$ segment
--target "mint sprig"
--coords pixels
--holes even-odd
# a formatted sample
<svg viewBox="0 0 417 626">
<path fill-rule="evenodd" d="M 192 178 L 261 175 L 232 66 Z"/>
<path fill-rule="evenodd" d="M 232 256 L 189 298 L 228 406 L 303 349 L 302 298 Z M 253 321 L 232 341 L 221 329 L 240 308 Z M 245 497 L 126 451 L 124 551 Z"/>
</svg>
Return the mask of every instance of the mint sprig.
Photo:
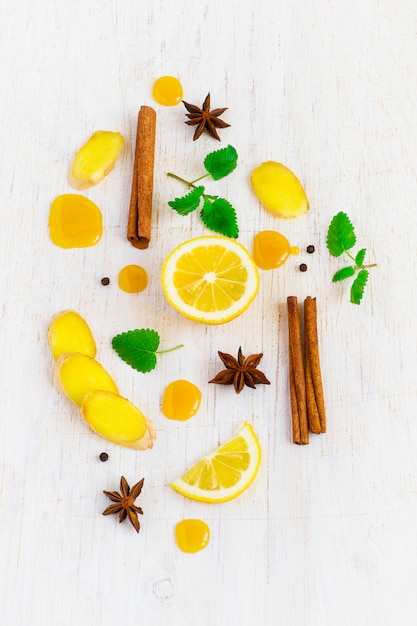
<svg viewBox="0 0 417 626">
<path fill-rule="evenodd" d="M 160 336 L 155 330 L 149 329 L 135 329 L 116 335 L 112 340 L 112 346 L 121 359 L 131 366 L 134 369 L 140 372 L 145 373 L 152 371 L 156 367 L 157 361 L 157 355 L 159 355 L 170 352 L 182 347 L 182 344 L 166 350 L 158 351 L 160 343 Z"/>
<path fill-rule="evenodd" d="M 376 264 L 364 265 L 367 250 L 364 248 L 360 249 L 354 256 L 349 252 L 356 243 L 356 236 L 353 224 L 345 212 L 339 212 L 333 218 L 329 226 L 326 241 L 328 250 L 332 256 L 338 257 L 345 253 L 354 264 L 342 268 L 335 273 L 332 279 L 333 282 L 338 282 L 354 276 L 356 277 L 352 284 L 350 292 L 350 302 L 354 304 L 360 304 L 368 278 L 369 274 L 368 268 L 376 266 Z"/>
<path fill-rule="evenodd" d="M 166 175 L 186 184 L 190 191 L 185 195 L 168 202 L 168 205 L 181 215 L 187 215 L 198 208 L 202 200 L 203 204 L 200 212 L 200 216 L 204 224 L 210 229 L 231 238 L 237 238 L 239 233 L 236 212 L 232 205 L 225 199 L 215 195 L 206 194 L 204 186 L 194 184 L 209 176 L 215 180 L 219 180 L 229 175 L 237 166 L 238 157 L 236 149 L 232 146 L 228 146 L 208 154 L 203 161 L 207 173 L 192 181 L 188 181 L 170 172 Z"/>
</svg>

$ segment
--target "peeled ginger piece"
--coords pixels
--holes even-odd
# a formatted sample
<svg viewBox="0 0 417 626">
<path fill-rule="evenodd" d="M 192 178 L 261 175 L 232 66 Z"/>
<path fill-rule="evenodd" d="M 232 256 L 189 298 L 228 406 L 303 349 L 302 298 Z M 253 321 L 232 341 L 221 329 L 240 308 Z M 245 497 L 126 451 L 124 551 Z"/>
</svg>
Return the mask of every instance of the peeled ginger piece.
<svg viewBox="0 0 417 626">
<path fill-rule="evenodd" d="M 147 420 L 140 410 L 128 400 L 113 392 L 100 390 L 94 390 L 86 395 L 81 406 L 81 412 L 84 418 L 92 429 L 105 438 L 115 443 L 138 450 L 152 447 L 156 436 L 154 428 L 151 422 Z"/>
<path fill-rule="evenodd" d="M 85 190 L 101 182 L 105 177 L 113 168 L 124 147 L 124 139 L 121 133 L 109 131 L 96 131 L 89 139 L 77 152 L 71 165 L 68 176 L 69 185 L 78 190 Z"/>
<path fill-rule="evenodd" d="M 272 213 L 278 217 L 287 218 L 294 218 L 305 214 L 308 210 L 309 206 L 306 194 L 301 183 L 294 173 L 285 166 L 280 163 L 273 161 L 268 161 L 261 164 L 252 171 L 251 178 L 251 184 L 256 195 L 263 206 Z"/>
<path fill-rule="evenodd" d="M 56 360 L 63 354 L 72 353 L 80 353 L 94 358 L 96 354 L 96 344 L 91 331 L 86 321 L 76 312 L 71 310 L 67 310 L 59 313 L 52 318 L 48 328 L 48 341 L 53 355 Z"/>
<path fill-rule="evenodd" d="M 105 390 L 118 394 L 118 389 L 114 381 L 101 364 L 89 356 L 82 354 L 73 353 L 61 355 L 56 362 L 55 371 L 56 380 L 59 387 L 65 395 L 80 407 L 84 398 L 90 391 L 97 390 Z"/>
</svg>

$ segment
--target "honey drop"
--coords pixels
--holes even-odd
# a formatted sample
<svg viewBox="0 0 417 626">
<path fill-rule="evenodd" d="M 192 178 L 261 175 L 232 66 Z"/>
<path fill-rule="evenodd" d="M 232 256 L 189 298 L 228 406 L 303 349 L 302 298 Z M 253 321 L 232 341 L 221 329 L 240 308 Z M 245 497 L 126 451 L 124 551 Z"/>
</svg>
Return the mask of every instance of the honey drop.
<svg viewBox="0 0 417 626">
<path fill-rule="evenodd" d="M 197 519 L 185 519 L 177 524 L 175 530 L 175 534 L 177 546 L 185 553 L 195 553 L 207 547 L 210 537 L 210 530 L 208 526 L 204 521 Z"/>
<path fill-rule="evenodd" d="M 255 262 L 260 269 L 268 270 L 277 268 L 284 264 L 291 254 L 296 255 L 299 253 L 299 248 L 295 246 L 290 246 L 289 242 L 285 236 L 275 231 L 269 230 L 258 232 L 254 237 L 253 254 Z"/>
<path fill-rule="evenodd" d="M 81 248 L 93 246 L 98 243 L 101 238 L 103 230 L 102 221 L 102 214 L 98 206 L 93 202 L 84 196 L 77 194 L 64 194 L 57 197 L 51 204 L 48 223 L 50 231 L 50 237 L 53 243 L 58 246 L 64 248 Z"/>
<path fill-rule="evenodd" d="M 148 278 L 146 270 L 140 266 L 133 264 L 126 266 L 119 271 L 118 282 L 120 289 L 128 293 L 138 293 L 144 290 L 147 286 Z"/>
<path fill-rule="evenodd" d="M 202 394 L 198 387 L 192 383 L 186 380 L 176 380 L 169 384 L 165 389 L 162 402 L 162 413 L 169 419 L 184 421 L 189 419 L 195 415 L 198 411 L 200 406 Z"/>
<path fill-rule="evenodd" d="M 179 80 L 172 76 L 164 76 L 157 79 L 154 83 L 152 93 L 154 100 L 160 104 L 166 106 L 175 106 L 182 100 L 183 94 L 183 89 Z"/>
</svg>

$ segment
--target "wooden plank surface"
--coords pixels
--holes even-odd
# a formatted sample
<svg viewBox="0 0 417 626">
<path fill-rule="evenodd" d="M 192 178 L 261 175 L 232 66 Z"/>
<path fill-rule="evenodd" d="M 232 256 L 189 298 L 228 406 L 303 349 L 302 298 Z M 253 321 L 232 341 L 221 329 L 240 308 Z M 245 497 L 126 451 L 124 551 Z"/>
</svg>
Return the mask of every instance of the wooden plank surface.
<svg viewBox="0 0 417 626">
<path fill-rule="evenodd" d="M 411 626 L 416 624 L 417 483 L 416 288 L 417 119 L 416 115 L 417 6 L 410 0 L 301 1 L 169 1 L 18 0 L 0 5 L 0 204 L 3 217 L 0 233 L 1 310 L 0 517 L 1 622 L 10 626 L 51 624 L 108 626 L 115 623 L 181 626 L 231 626 L 255 624 L 295 626 Z M 207 135 L 194 144 L 181 107 L 165 108 L 155 104 L 150 93 L 155 79 L 167 73 L 182 80 L 185 100 L 200 104 L 209 90 L 215 107 L 228 106 L 221 145 L 233 144 L 239 152 L 239 168 L 217 186 L 238 210 L 242 243 L 251 249 L 254 234 L 264 229 L 278 230 L 303 251 L 279 270 L 262 273 L 260 294 L 245 315 L 222 327 L 206 327 L 183 319 L 164 301 L 159 278 L 162 260 L 179 241 L 207 233 L 197 216 L 179 217 L 166 204 L 183 190 L 165 172 L 197 176 L 205 154 L 219 146 Z M 122 394 L 133 400 L 156 425 L 158 438 L 154 449 L 140 454 L 108 443 L 91 432 L 72 405 L 56 391 L 46 333 L 51 315 L 68 308 L 78 310 L 90 324 L 97 341 L 99 359 L 117 380 Z M 65 251 L 50 243 L 47 222 L 50 203 L 57 195 L 71 191 L 65 176 L 74 152 L 97 129 L 121 131 L 127 145 L 112 174 L 85 194 L 103 209 L 105 232 L 99 246 Z M 291 443 L 285 302 L 287 295 L 316 296 L 329 432 L 300 447 Z M 236 500 L 220 506 L 191 502 L 171 490 L 168 483 L 233 432 L 245 419 L 252 423 L 263 447 L 263 463 L 254 485 Z M 154 202 L 155 215 L 149 251 L 137 251 L 125 240 L 137 110 L 142 103 L 156 107 L 158 116 Z M 340 210 L 348 212 L 356 227 L 358 242 L 376 263 L 361 306 L 350 305 L 347 285 L 330 283 L 341 262 L 328 256 L 324 240 L 331 217 Z M 283 222 L 262 209 L 250 189 L 251 169 L 268 158 L 287 164 L 302 180 L 312 206 L 307 216 Z M 184 343 L 184 350 L 162 357 L 155 371 L 145 375 L 128 368 L 110 348 L 113 334 L 139 326 L 157 329 L 165 346 Z M 236 394 L 230 389 L 206 384 L 220 368 L 216 350 L 236 353 L 240 344 L 245 353 L 264 352 L 262 368 L 273 384 Z M 121 473 L 131 482 L 145 476 L 141 535 L 101 513 L 107 504 L 103 489 L 117 489 Z M 185 424 L 166 420 L 159 409 L 163 390 L 175 378 L 189 378 L 201 388 L 204 400 L 197 416 Z M 174 524 L 186 517 L 204 518 L 211 527 L 211 541 L 206 551 L 186 556 L 174 545 Z M 128 263 L 139 263 L 149 272 L 150 284 L 144 293 L 130 296 L 117 289 L 117 272 Z M 97 459 L 103 449 L 111 456 L 106 464 Z M 317 246 L 314 255 L 304 253 L 308 243 Z M 99 283 L 103 275 L 111 277 L 108 288 Z M 308 263 L 307 273 L 297 270 L 300 262 Z"/>
</svg>

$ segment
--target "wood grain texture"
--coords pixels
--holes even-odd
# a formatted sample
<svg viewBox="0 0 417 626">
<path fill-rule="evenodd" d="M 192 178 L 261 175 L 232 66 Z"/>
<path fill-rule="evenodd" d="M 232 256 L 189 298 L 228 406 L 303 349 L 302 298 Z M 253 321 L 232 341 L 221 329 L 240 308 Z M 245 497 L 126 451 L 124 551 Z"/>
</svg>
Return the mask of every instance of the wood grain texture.
<svg viewBox="0 0 417 626">
<path fill-rule="evenodd" d="M 417 6 L 410 0 L 353 0 L 349 4 L 318 0 L 293 1 L 155 0 L 99 2 L 92 0 L 18 0 L 0 5 L 0 204 L 3 216 L 0 238 L 1 305 L 0 324 L 2 407 L 0 414 L 0 566 L 2 622 L 11 626 L 51 624 L 109 626 L 119 621 L 157 626 L 237 626 L 253 624 L 296 626 L 413 626 L 417 623 L 416 578 L 417 467 L 416 286 L 417 121 L 416 108 Z M 177 181 L 166 178 L 166 171 L 198 177 L 205 154 L 220 146 L 207 135 L 194 144 L 181 107 L 158 108 L 153 230 L 149 250 L 137 251 L 125 240 L 137 113 L 140 104 L 155 106 L 150 93 L 154 79 L 167 73 L 181 78 L 186 100 L 200 104 L 210 89 L 213 107 L 228 106 L 221 145 L 233 144 L 239 152 L 239 167 L 230 177 L 212 185 L 238 208 L 242 242 L 251 250 L 253 235 L 264 228 L 281 231 L 302 252 L 277 271 L 263 272 L 259 296 L 246 314 L 222 327 L 204 327 L 181 318 L 164 300 L 159 279 L 162 260 L 179 241 L 206 233 L 197 216 L 179 217 L 166 204 L 182 192 Z M 89 323 L 97 340 L 99 361 L 111 372 L 123 395 L 135 402 L 156 425 L 158 440 L 153 450 L 141 453 L 116 447 L 91 433 L 72 404 L 55 389 L 45 330 L 53 314 L 66 308 L 76 309 Z M 97 129 L 120 131 L 126 137 L 126 149 L 108 178 L 85 194 L 103 210 L 105 234 L 97 247 L 84 250 L 61 250 L 50 243 L 47 225 L 50 202 L 59 194 L 69 192 L 67 169 L 76 150 Z M 318 297 L 320 352 L 327 413 L 327 434 L 311 437 L 309 446 L 292 445 L 288 382 L 288 353 L 285 304 L 287 295 Z M 227 440 L 245 418 L 253 424 L 263 447 L 263 462 L 255 484 L 235 501 L 217 507 L 188 501 L 169 488 L 169 482 L 220 442 Z M 326 253 L 325 236 L 330 218 L 341 209 L 350 214 L 369 259 L 377 262 L 360 308 L 349 304 L 347 285 L 330 283 L 341 263 Z M 304 218 L 281 222 L 261 208 L 250 190 L 249 175 L 254 166 L 271 158 L 289 166 L 304 184 L 312 208 Z M 185 343 L 183 351 L 165 355 L 154 371 L 144 376 L 126 366 L 110 348 L 113 334 L 138 327 L 157 328 L 165 346 Z M 235 353 L 241 344 L 244 354 L 263 351 L 262 369 L 273 384 L 235 395 L 231 389 L 207 384 L 219 369 L 217 350 Z M 107 505 L 102 489 L 117 489 L 122 472 L 130 483 L 146 477 L 140 504 L 144 510 L 141 534 L 101 513 Z M 180 376 L 200 386 L 204 397 L 199 414 L 188 423 L 168 422 L 159 411 L 164 386 Z M 202 517 L 212 528 L 209 548 L 196 555 L 183 555 L 174 544 L 174 525 L 185 517 Z M 148 290 L 134 297 L 117 288 L 117 273 L 127 263 L 139 263 L 150 273 Z M 103 449 L 111 456 L 106 464 L 97 459 Z M 317 247 L 313 256 L 303 252 L 311 242 Z M 108 288 L 99 283 L 103 275 L 111 277 Z M 308 263 L 308 272 L 298 272 L 300 262 Z"/>
</svg>

